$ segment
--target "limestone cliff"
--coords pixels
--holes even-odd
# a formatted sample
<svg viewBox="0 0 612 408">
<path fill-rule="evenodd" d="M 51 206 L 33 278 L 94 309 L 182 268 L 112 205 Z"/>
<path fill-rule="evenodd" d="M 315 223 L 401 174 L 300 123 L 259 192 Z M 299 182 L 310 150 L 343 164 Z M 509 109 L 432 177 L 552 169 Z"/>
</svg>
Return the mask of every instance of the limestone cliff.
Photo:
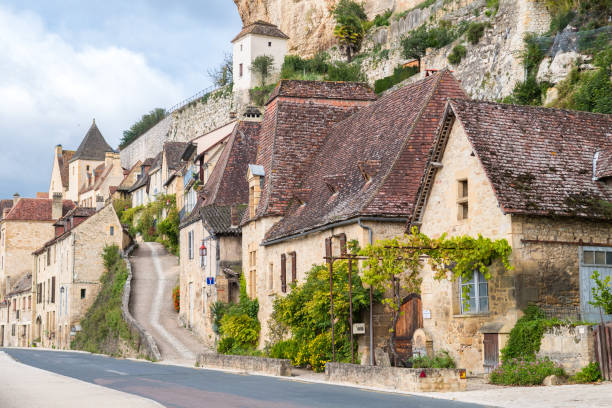
<svg viewBox="0 0 612 408">
<path fill-rule="evenodd" d="M 251 23 L 259 19 L 275 24 L 290 37 L 289 44 L 289 52 L 305 56 L 309 56 L 334 44 L 333 30 L 335 23 L 330 11 L 339 0 L 234 0 L 244 25 Z M 369 17 L 373 17 L 387 9 L 392 9 L 397 12 L 406 10 L 421 2 L 421 0 L 366 0 L 364 4 Z"/>
</svg>

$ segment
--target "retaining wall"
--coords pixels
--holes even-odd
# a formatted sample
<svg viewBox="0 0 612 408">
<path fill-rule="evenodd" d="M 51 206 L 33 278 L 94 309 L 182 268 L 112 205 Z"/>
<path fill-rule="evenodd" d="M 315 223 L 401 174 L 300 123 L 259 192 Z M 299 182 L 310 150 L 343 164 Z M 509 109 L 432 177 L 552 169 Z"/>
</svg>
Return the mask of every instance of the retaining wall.
<svg viewBox="0 0 612 408">
<path fill-rule="evenodd" d="M 291 376 L 291 364 L 289 359 L 278 359 L 247 356 L 226 355 L 215 353 L 203 353 L 198 355 L 197 360 L 198 367 L 228 369 L 245 371 L 251 373 L 260 373 L 277 376 Z"/>
<path fill-rule="evenodd" d="M 594 338 L 592 326 L 586 326 L 566 327 L 554 327 L 548 330 L 544 335 L 541 342 L 540 349 L 537 355 L 538 359 L 547 357 L 559 364 L 565 369 L 568 374 L 574 374 L 582 369 L 582 368 L 595 360 Z"/>
<path fill-rule="evenodd" d="M 351 384 L 383 388 L 408 392 L 429 392 L 434 391 L 439 392 L 466 391 L 467 382 L 464 370 L 454 369 L 419 369 L 392 367 L 368 366 L 340 363 L 327 363 L 325 369 L 326 378 L 329 382 L 343 384 Z"/>
<path fill-rule="evenodd" d="M 129 260 L 129 256 L 136 247 L 135 243 L 122 253 L 122 258 L 125 260 L 128 272 L 128 276 L 125 283 L 122 301 L 122 315 L 131 330 L 139 335 L 140 340 L 139 345 L 139 352 L 143 351 L 151 361 L 157 361 L 161 360 L 161 355 L 154 339 L 134 318 L 129 310 L 131 291 L 132 270 L 131 263 Z"/>
</svg>

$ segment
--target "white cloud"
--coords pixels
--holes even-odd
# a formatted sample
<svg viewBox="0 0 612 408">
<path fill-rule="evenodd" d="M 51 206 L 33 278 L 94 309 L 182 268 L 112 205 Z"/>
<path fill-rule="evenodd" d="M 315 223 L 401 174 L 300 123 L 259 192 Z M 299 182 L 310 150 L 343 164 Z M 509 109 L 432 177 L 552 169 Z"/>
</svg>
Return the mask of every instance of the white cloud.
<svg viewBox="0 0 612 408">
<path fill-rule="evenodd" d="M 185 90 L 178 80 L 174 80 L 152 66 L 142 54 L 114 46 L 76 48 L 67 40 L 49 31 L 37 15 L 30 13 L 17 13 L 0 6 L 0 140 L 2 144 L 0 151 L 0 199 L 18 191 L 27 194 L 47 189 L 53 146 L 59 143 L 70 149 L 76 149 L 94 117 L 102 133 L 111 145 L 116 146 L 123 131 L 143 114 L 156 107 L 167 107 L 194 90 Z"/>
</svg>

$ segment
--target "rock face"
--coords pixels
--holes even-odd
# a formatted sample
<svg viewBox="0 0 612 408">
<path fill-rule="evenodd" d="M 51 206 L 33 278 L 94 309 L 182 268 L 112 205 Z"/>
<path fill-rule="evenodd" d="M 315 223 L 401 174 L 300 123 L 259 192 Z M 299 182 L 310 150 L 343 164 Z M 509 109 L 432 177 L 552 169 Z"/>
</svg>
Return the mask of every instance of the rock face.
<svg viewBox="0 0 612 408">
<path fill-rule="evenodd" d="M 331 10 L 339 0 L 234 0 L 244 25 L 259 20 L 267 21 L 276 25 L 286 34 L 290 37 L 288 48 L 290 53 L 306 56 L 310 56 L 321 50 L 328 48 L 335 44 L 333 33 L 335 22 Z M 366 0 L 364 3 L 367 14 L 371 18 L 389 8 L 399 12 L 413 7 L 422 1 L 420 0 Z"/>
</svg>

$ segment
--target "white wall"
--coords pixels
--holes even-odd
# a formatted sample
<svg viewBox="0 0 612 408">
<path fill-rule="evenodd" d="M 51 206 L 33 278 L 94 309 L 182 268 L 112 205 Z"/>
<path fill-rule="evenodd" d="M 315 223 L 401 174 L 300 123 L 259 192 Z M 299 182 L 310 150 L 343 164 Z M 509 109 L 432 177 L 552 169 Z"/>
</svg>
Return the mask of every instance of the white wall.
<svg viewBox="0 0 612 408">
<path fill-rule="evenodd" d="M 273 74 L 267 81 L 268 84 L 277 80 L 287 51 L 287 40 L 280 38 L 249 34 L 234 43 L 233 53 L 234 69 L 234 91 L 238 91 L 247 90 L 260 85 L 260 78 L 253 74 L 250 69 L 253 60 L 259 56 L 264 55 L 271 56 L 274 60 L 274 70 Z M 240 77 L 240 63 L 243 67 L 243 75 Z"/>
</svg>

